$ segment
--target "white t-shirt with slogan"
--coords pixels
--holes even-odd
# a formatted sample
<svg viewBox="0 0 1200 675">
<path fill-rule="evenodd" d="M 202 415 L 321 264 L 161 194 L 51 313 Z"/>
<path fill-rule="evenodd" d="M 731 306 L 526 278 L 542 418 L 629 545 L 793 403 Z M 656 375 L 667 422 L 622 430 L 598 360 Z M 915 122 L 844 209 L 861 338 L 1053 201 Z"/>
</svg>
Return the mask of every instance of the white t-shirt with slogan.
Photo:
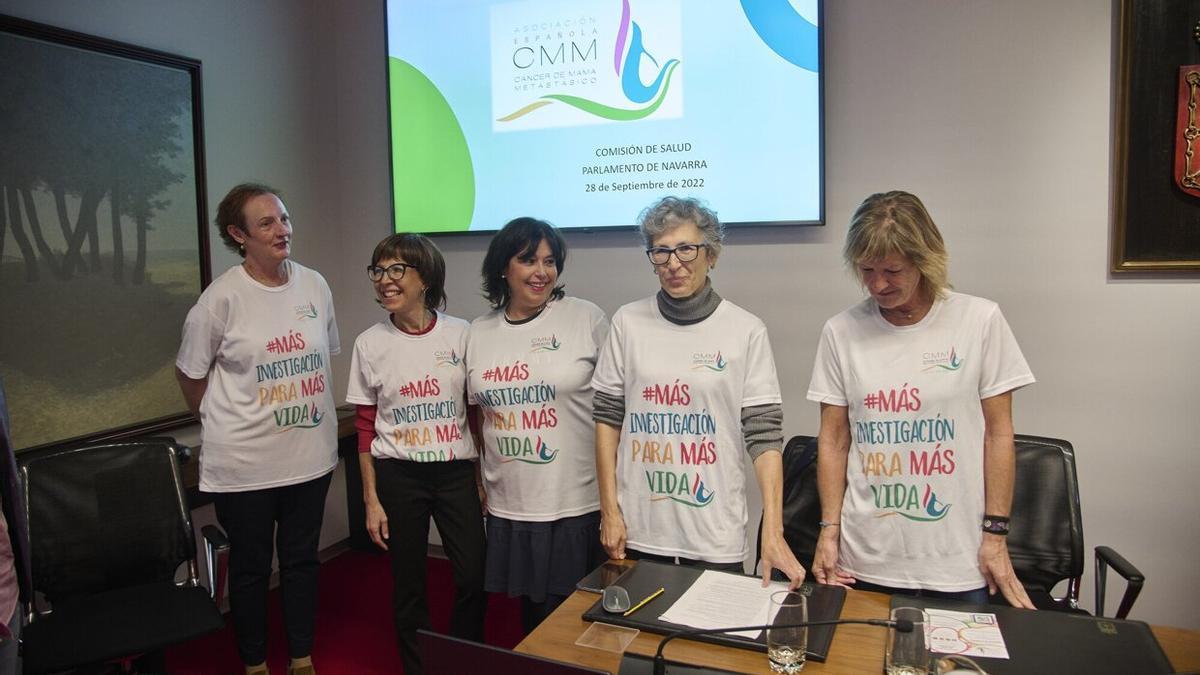
<svg viewBox="0 0 1200 675">
<path fill-rule="evenodd" d="M 608 328 L 605 315 L 596 305 L 580 299 L 568 297 L 552 302 L 534 320 L 514 326 L 505 321 L 502 309 L 493 311 L 473 321 L 468 332 L 467 351 L 468 396 L 471 403 L 481 406 L 483 442 L 482 465 L 489 512 L 511 520 L 543 522 L 589 513 L 599 509 L 595 464 L 592 377 L 597 355 Z"/>
<path fill-rule="evenodd" d="M 847 487 L 843 502 L 839 564 L 854 577 L 876 584 L 952 592 L 976 589 L 985 584 L 977 565 L 985 503 L 983 445 L 985 428 L 981 400 L 1030 384 L 1035 380 L 1005 319 L 995 302 L 952 292 L 943 300 L 937 301 L 920 323 L 898 328 L 882 318 L 875 302 L 869 298 L 829 320 L 823 328 L 807 398 L 816 402 L 848 407 L 851 440 L 847 465 Z"/>
<path fill-rule="evenodd" d="M 781 403 L 780 388 L 766 328 L 758 318 L 724 299 L 708 319 L 682 327 L 662 317 L 655 296 L 623 306 L 616 314 L 593 381 L 596 391 L 624 398 L 626 408 L 617 460 L 618 498 L 627 530 L 627 543 L 632 549 L 651 554 L 684 557 L 718 563 L 740 562 L 746 557 L 745 530 L 748 520 L 744 490 L 746 453 L 740 415 L 743 407 Z"/>
<path fill-rule="evenodd" d="M 332 470 L 337 462 L 337 422 L 332 391 L 330 356 L 339 353 L 340 345 L 329 288 L 321 274 L 288 260 L 288 282 L 278 287 L 267 287 L 252 279 L 240 264 L 228 270 L 210 284 L 186 318 L 176 366 L 191 379 L 209 379 L 200 408 L 202 432 L 200 463 L 200 490 L 208 492 L 234 492 L 290 485 L 317 478 Z"/>
<path fill-rule="evenodd" d="M 372 457 L 420 462 L 434 462 L 475 459 L 477 455 L 466 428 L 464 355 L 468 323 L 464 320 L 438 313 L 436 323 L 427 334 L 411 335 L 397 329 L 389 317 L 364 331 L 356 340 L 352 357 L 347 402 L 376 406 L 375 438 L 371 446 Z"/>
</svg>

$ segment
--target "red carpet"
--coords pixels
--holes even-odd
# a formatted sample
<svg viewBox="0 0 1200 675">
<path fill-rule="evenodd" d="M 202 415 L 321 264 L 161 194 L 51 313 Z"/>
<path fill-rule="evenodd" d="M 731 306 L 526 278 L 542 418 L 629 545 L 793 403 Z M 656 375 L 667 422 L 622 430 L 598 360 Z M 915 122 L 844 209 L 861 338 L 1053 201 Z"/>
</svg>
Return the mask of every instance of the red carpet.
<svg viewBox="0 0 1200 675">
<path fill-rule="evenodd" d="M 319 675 L 393 674 L 402 672 L 391 615 L 391 574 L 388 556 L 349 550 L 322 565 L 320 575 L 319 610 L 313 656 Z M 167 650 L 167 670 L 176 675 L 242 675 L 242 665 L 237 654 L 233 633 L 227 617 L 227 627 L 221 631 Z M 512 648 L 524 637 L 520 622 L 519 599 L 511 599 L 502 594 L 491 594 L 485 628 L 486 639 L 489 644 Z M 428 597 L 433 628 L 440 632 L 447 632 L 454 593 L 450 565 L 446 560 L 430 557 L 428 567 Z M 268 665 L 273 674 L 286 674 L 287 654 L 277 589 L 270 593 Z"/>
</svg>

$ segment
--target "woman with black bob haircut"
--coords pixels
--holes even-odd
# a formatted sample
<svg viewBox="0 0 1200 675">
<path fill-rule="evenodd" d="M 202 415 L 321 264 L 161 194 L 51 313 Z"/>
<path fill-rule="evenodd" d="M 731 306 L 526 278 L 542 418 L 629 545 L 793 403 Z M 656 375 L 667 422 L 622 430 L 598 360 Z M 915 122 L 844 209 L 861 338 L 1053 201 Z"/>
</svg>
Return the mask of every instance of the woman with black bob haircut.
<svg viewBox="0 0 1200 675">
<path fill-rule="evenodd" d="M 553 261 L 554 273 L 553 284 L 562 273 L 567 255 L 567 245 L 560 232 L 547 222 L 529 217 L 519 217 L 507 223 L 503 229 L 495 235 L 490 243 L 482 266 L 483 294 L 494 309 L 507 308 L 514 295 L 518 296 L 518 306 L 527 301 L 536 302 L 540 299 L 539 307 L 551 300 L 561 300 L 565 295 L 565 285 L 552 286 L 548 299 L 522 297 L 511 288 L 506 278 L 507 269 L 511 260 L 518 255 L 525 257 L 533 256 L 543 241 Z M 518 307 L 515 311 L 520 312 L 528 308 Z"/>
<path fill-rule="evenodd" d="M 524 217 L 511 220 L 491 241 L 482 266 L 483 292 L 494 309 L 472 322 L 467 339 L 466 360 L 469 402 L 480 407 L 483 479 L 489 520 L 485 590 L 522 597 L 522 625 L 529 632 L 574 590 L 575 583 L 606 558 L 599 540 L 599 504 L 595 478 L 591 380 L 598 353 L 607 333 L 607 316 L 592 302 L 566 296 L 559 282 L 568 248 L 559 231 L 545 221 Z"/>
<path fill-rule="evenodd" d="M 389 315 L 362 333 L 355 342 L 347 400 L 357 406 L 358 447 L 368 534 L 374 543 L 391 554 L 393 578 L 393 614 L 405 674 L 422 672 L 415 631 L 430 628 L 426 591 L 426 559 L 430 517 L 434 518 L 452 568 L 456 593 L 450 631 L 456 637 L 482 642 L 487 597 L 483 589 L 484 534 L 478 488 L 477 451 L 467 432 L 464 354 L 468 322 L 445 314 L 445 263 L 439 250 L 428 238 L 415 234 L 393 234 L 377 244 L 366 272 L 373 286 L 376 301 Z"/>
</svg>

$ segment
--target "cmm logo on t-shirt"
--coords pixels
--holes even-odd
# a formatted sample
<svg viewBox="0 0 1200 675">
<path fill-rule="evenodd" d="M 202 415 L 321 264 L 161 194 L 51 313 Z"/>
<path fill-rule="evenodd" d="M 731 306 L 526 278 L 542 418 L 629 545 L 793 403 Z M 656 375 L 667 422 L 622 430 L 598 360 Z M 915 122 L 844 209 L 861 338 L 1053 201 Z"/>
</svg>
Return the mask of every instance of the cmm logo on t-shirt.
<svg viewBox="0 0 1200 675">
<path fill-rule="evenodd" d="M 458 366 L 461 362 L 461 358 L 457 355 L 456 350 L 452 349 L 448 351 L 436 351 L 434 355 L 437 367 Z"/>
<path fill-rule="evenodd" d="M 558 341 L 556 335 L 553 334 L 548 337 L 535 337 L 531 339 L 530 346 L 530 353 L 557 351 L 562 347 L 562 343 Z"/>
<path fill-rule="evenodd" d="M 960 369 L 965 361 L 958 355 L 954 346 L 951 346 L 948 351 L 944 349 L 924 352 L 922 355 L 923 372 L 938 371 L 948 371 L 952 372 Z"/>
<path fill-rule="evenodd" d="M 692 354 L 692 361 L 691 370 L 698 371 L 724 372 L 729 362 L 724 358 L 719 350 L 715 352 L 696 352 Z"/>
<path fill-rule="evenodd" d="M 294 306 L 294 310 L 296 314 L 296 318 L 300 320 L 309 319 L 316 319 L 318 315 L 315 305 L 310 301 L 308 304 Z"/>
</svg>

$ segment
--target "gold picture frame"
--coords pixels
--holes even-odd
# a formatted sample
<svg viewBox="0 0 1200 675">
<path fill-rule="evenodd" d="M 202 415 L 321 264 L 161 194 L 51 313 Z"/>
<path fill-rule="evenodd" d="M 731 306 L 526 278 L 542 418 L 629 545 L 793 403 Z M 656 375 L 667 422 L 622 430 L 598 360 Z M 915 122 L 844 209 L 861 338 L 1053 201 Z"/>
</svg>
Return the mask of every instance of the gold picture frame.
<svg viewBox="0 0 1200 675">
<path fill-rule="evenodd" d="M 1176 95 L 1179 66 L 1200 62 L 1200 47 L 1192 34 L 1200 20 L 1200 4 L 1167 0 L 1121 0 L 1116 58 L 1117 80 L 1114 135 L 1113 220 L 1110 269 L 1114 274 L 1161 273 L 1184 275 L 1200 273 L 1200 199 L 1176 187 L 1173 172 L 1176 126 Z"/>
</svg>

